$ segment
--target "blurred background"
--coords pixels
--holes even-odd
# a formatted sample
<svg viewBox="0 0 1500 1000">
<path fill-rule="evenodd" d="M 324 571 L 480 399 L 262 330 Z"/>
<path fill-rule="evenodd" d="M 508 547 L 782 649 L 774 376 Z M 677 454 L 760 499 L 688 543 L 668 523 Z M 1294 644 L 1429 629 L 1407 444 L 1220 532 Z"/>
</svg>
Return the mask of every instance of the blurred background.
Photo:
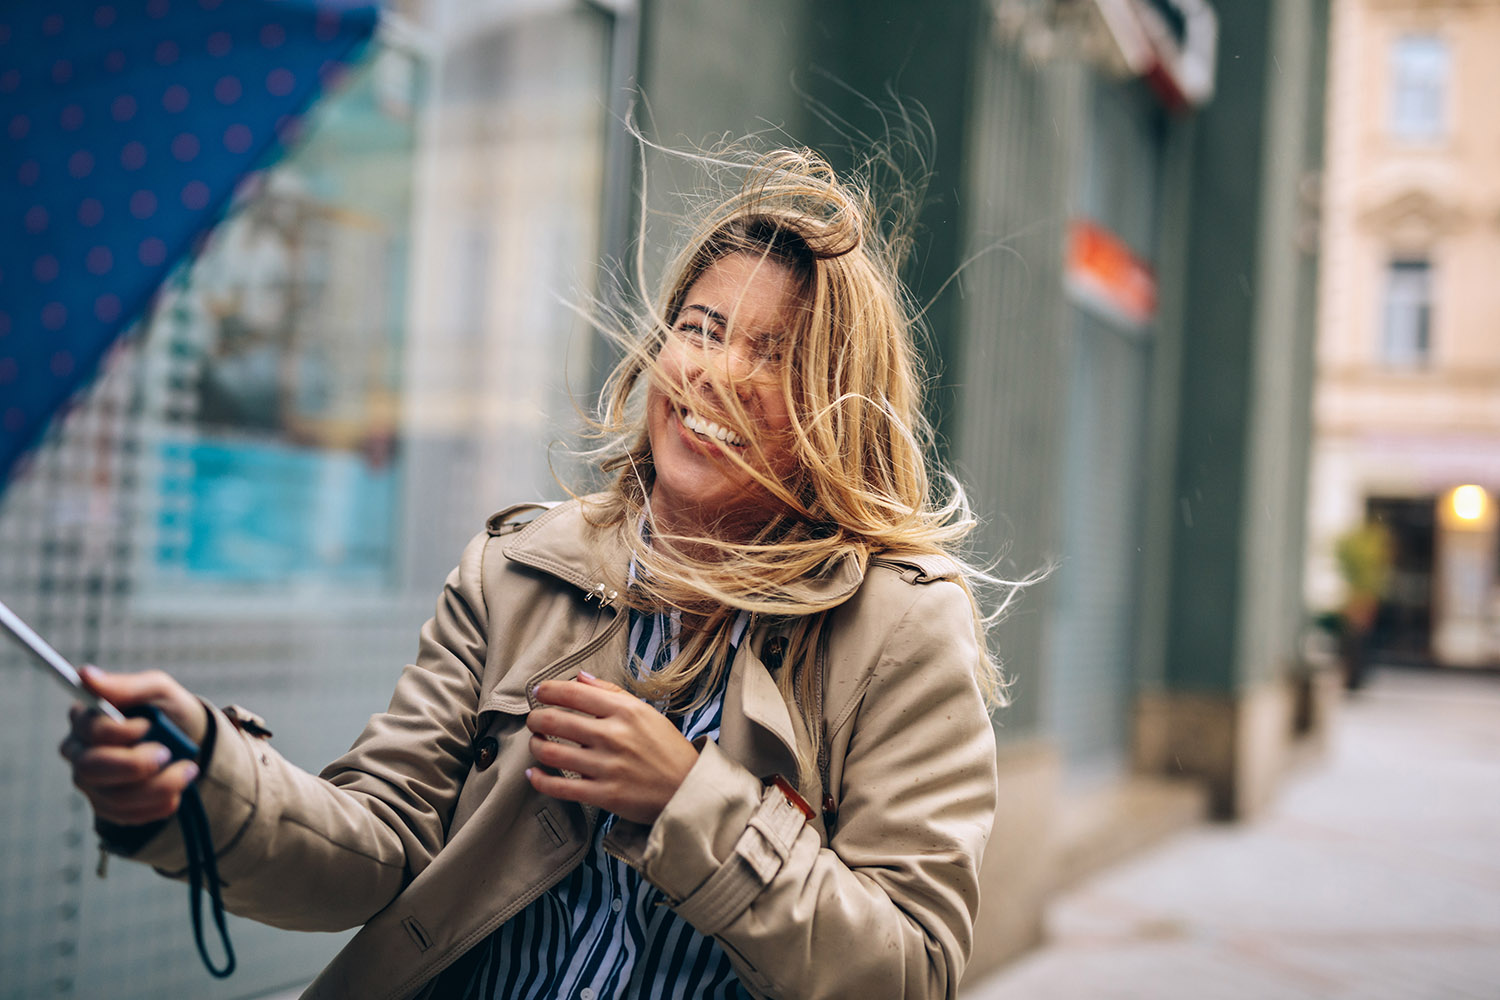
<svg viewBox="0 0 1500 1000">
<path fill-rule="evenodd" d="M 348 76 L 313 105 L 287 154 L 255 171 L 210 239 L 188 257 L 0 491 L 0 596 L 70 658 L 122 671 L 162 667 L 213 702 L 245 704 L 266 718 L 284 755 L 314 770 L 343 750 L 385 699 L 462 544 L 497 508 L 587 484 L 569 445 L 613 355 L 577 308 L 612 302 L 638 253 L 653 274 L 696 177 L 686 161 L 646 150 L 623 124 L 674 150 L 756 133 L 854 163 L 871 139 L 916 134 L 900 152 L 929 173 L 908 283 L 925 312 L 939 446 L 983 519 L 975 548 L 1012 576 L 1056 564 L 996 632 L 1015 702 L 997 713 L 1003 811 L 987 855 L 972 985 L 1046 939 L 1048 904 L 1122 861 L 1206 820 L 1259 823 L 1301 775 L 1330 766 L 1348 698 L 1399 668 L 1406 684 L 1463 673 L 1456 699 L 1486 703 L 1500 665 L 1500 336 L 1500 0 L 756 0 L 396 0 Z M 344 939 L 231 923 L 241 971 L 211 983 L 193 953 L 180 889 L 118 860 L 100 882 L 90 815 L 56 755 L 67 700 L 7 644 L 0 652 L 0 997 L 259 997 L 309 981 Z M 1479 945 L 1500 945 L 1500 868 L 1480 866 L 1492 894 Z M 1500 801 L 1500 771 L 1488 770 L 1473 792 Z M 1495 816 L 1454 820 L 1492 842 Z"/>
</svg>

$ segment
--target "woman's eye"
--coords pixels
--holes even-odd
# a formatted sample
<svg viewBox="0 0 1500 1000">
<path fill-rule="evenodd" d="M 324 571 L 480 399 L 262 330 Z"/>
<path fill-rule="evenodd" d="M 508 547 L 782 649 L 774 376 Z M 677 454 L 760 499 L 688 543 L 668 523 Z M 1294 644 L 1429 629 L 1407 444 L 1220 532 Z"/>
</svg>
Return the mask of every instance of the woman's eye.
<svg viewBox="0 0 1500 1000">
<path fill-rule="evenodd" d="M 721 339 L 715 330 L 707 324 L 689 322 L 680 324 L 677 328 L 678 332 L 695 339 L 717 340 Z"/>
</svg>

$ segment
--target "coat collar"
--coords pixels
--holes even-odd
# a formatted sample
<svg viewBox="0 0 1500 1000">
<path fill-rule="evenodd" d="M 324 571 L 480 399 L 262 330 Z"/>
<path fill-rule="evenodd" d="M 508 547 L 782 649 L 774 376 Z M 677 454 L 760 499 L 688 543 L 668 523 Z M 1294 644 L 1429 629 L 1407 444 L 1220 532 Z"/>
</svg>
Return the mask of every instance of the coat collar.
<svg viewBox="0 0 1500 1000">
<path fill-rule="evenodd" d="M 587 514 L 585 506 L 599 498 L 587 497 L 554 506 L 509 537 L 501 549 L 511 561 L 552 574 L 591 595 L 600 595 L 608 602 L 610 593 L 623 589 L 630 553 L 618 528 L 600 528 Z"/>
</svg>

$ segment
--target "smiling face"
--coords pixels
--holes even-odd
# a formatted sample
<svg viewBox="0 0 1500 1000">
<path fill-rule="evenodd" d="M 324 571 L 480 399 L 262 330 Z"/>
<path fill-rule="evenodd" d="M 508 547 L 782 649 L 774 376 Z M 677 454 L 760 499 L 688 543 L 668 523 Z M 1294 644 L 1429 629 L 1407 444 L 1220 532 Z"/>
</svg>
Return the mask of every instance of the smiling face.
<svg viewBox="0 0 1500 1000">
<path fill-rule="evenodd" d="M 772 479 L 785 482 L 797 468 L 791 445 L 791 420 L 782 386 L 780 347 L 791 331 L 798 302 L 796 277 L 785 265 L 742 252 L 724 257 L 705 270 L 689 288 L 659 355 L 647 398 L 647 424 L 655 475 L 650 501 L 655 518 L 667 531 L 750 535 L 775 513 L 779 501 L 730 455 L 736 455 Z"/>
</svg>

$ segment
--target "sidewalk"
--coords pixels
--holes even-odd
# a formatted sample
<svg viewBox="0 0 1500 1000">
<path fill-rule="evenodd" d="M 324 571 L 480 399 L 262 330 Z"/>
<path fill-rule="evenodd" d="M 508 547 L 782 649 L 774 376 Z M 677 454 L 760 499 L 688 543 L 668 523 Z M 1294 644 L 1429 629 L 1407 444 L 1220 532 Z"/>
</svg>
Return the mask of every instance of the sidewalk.
<svg viewBox="0 0 1500 1000">
<path fill-rule="evenodd" d="M 1500 676 L 1383 672 L 1343 707 L 1327 759 L 1289 781 L 1268 814 L 1254 823 L 1196 828 L 1058 898 L 1049 911 L 1049 941 L 1042 948 L 987 979 L 967 985 L 963 1000 L 1074 1000 L 1082 997 L 1202 1000 L 1433 1000 L 1440 998 L 1500 999 Z"/>
</svg>

